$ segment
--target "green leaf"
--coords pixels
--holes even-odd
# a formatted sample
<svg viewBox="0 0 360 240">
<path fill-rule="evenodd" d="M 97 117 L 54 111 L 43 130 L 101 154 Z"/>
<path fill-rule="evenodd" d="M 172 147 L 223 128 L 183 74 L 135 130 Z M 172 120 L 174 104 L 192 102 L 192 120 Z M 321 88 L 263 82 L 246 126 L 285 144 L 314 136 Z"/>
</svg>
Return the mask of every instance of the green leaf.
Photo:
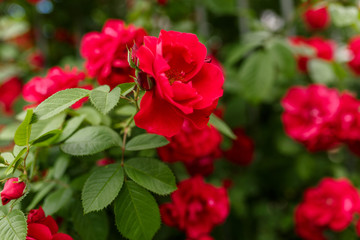
<svg viewBox="0 0 360 240">
<path fill-rule="evenodd" d="M 47 133 L 53 130 L 60 129 L 62 126 L 64 122 L 66 115 L 64 112 L 63 114 L 59 114 L 51 118 L 44 120 L 37 121 L 37 122 L 32 124 L 31 133 L 29 142 L 33 142 L 34 140 Z"/>
<path fill-rule="evenodd" d="M 102 116 L 104 116 L 92 107 L 88 106 L 85 106 L 75 111 L 81 115 L 79 116 L 83 116 L 85 120 L 92 124 L 93 125 L 99 125 L 102 121 Z"/>
<path fill-rule="evenodd" d="M 6 175 L 13 174 L 16 170 L 19 165 L 22 161 L 23 160 L 22 156 L 24 155 L 27 150 L 27 148 L 23 148 L 17 155 L 14 159 L 10 164 L 6 170 L 5 173 Z"/>
<path fill-rule="evenodd" d="M 359 13 L 358 9 L 354 6 L 343 6 L 339 4 L 330 4 L 330 13 L 332 20 L 333 23 L 338 27 L 342 27 L 349 26 L 356 23 L 357 22 L 359 17 Z"/>
<path fill-rule="evenodd" d="M 67 204 L 71 198 L 72 194 L 72 192 L 71 188 L 61 188 L 47 196 L 44 201 L 43 208 L 47 215 L 51 215 L 55 213 L 60 210 L 63 206 Z"/>
<path fill-rule="evenodd" d="M 20 124 L 16 123 L 12 123 L 7 125 L 1 130 L 0 135 L 0 140 L 13 140 L 14 138 L 15 133 Z"/>
<path fill-rule="evenodd" d="M 279 40 L 275 40 L 271 45 L 269 50 L 272 57 L 275 65 L 277 66 L 278 70 L 286 76 L 289 77 L 293 77 L 296 72 L 296 63 L 294 55 L 291 50 L 289 46 L 284 42 Z"/>
<path fill-rule="evenodd" d="M 81 204 L 76 204 L 73 210 L 73 220 L 74 228 L 79 234 L 82 240 L 107 240 L 109 233 L 109 222 L 107 216 L 107 214 L 103 211 L 87 213 L 85 216 L 81 210 Z"/>
<path fill-rule="evenodd" d="M 159 135 L 153 134 L 142 134 L 137 136 L 136 136 L 129 141 L 126 145 L 126 150 L 131 151 L 136 151 L 140 150 L 151 149 L 161 147 L 166 145 L 170 142 L 164 137 Z"/>
<path fill-rule="evenodd" d="M 106 85 L 103 85 L 91 91 L 90 96 L 91 103 L 95 106 L 95 108 L 101 112 L 101 113 L 106 114 L 116 106 L 120 98 L 120 94 L 121 90 L 117 87 L 115 88 L 110 92 L 110 87 Z"/>
<path fill-rule="evenodd" d="M 108 127 L 102 126 L 89 126 L 79 130 L 69 138 L 61 145 L 61 149 L 66 153 L 77 156 L 84 155 L 89 155 L 97 153 L 107 149 L 114 146 L 120 146 L 122 141 L 119 135 L 115 131 Z"/>
<path fill-rule="evenodd" d="M 126 96 L 128 94 L 135 88 L 136 84 L 133 82 L 129 82 L 131 83 L 123 83 L 118 85 L 117 88 L 118 86 L 121 90 L 121 94 L 122 96 Z"/>
<path fill-rule="evenodd" d="M 135 183 L 130 181 L 126 181 L 118 197 L 115 201 L 115 206 L 114 210 L 115 214 L 115 219 L 118 230 L 122 233 L 122 235 L 131 240 L 151 240 L 160 227 L 160 215 L 158 206 L 153 196 L 146 190 Z"/>
<path fill-rule="evenodd" d="M 39 118 L 39 120 L 42 120 L 47 119 L 56 115 L 60 113 L 81 99 L 89 95 L 90 91 L 85 89 L 79 88 L 71 88 L 73 89 L 68 89 L 60 91 L 54 94 L 38 105 L 34 112 Z"/>
<path fill-rule="evenodd" d="M 0 220 L 0 240 L 24 240 L 26 239 L 27 231 L 27 225 L 24 213 L 17 209 L 12 211 L 6 216 Z"/>
<path fill-rule="evenodd" d="M 20 146 L 24 146 L 28 145 L 30 137 L 31 131 L 31 124 L 33 113 L 33 109 L 28 109 L 27 112 L 26 116 L 24 120 L 17 129 L 15 133 L 14 139 L 15 143 L 16 144 Z"/>
<path fill-rule="evenodd" d="M 226 136 L 232 139 L 236 139 L 236 137 L 235 135 L 228 125 L 221 119 L 216 116 L 217 115 L 211 114 L 210 117 L 209 124 L 211 124 L 213 126 L 220 132 Z"/>
<path fill-rule="evenodd" d="M 82 115 L 80 116 L 78 116 L 71 119 L 66 123 L 66 125 L 63 130 L 60 136 L 57 140 L 57 142 L 61 142 L 65 140 L 73 134 L 79 127 L 83 121 L 85 117 Z"/>
<path fill-rule="evenodd" d="M 165 195 L 170 193 L 176 190 L 176 184 L 174 175 L 166 164 L 155 159 L 145 158 L 134 158 L 127 161 L 124 166 L 126 174 L 135 182 L 141 186 L 153 192 L 161 195 Z"/>
<path fill-rule="evenodd" d="M 241 67 L 239 73 L 238 77 L 241 85 L 241 92 L 245 98 L 253 102 L 257 103 L 263 101 L 270 101 L 274 96 L 273 92 L 275 76 L 275 69 L 273 65 L 273 60 L 270 55 L 267 51 L 257 51 L 250 56 Z"/>
<path fill-rule="evenodd" d="M 62 131 L 60 129 L 56 129 L 51 131 L 50 131 L 40 136 L 31 142 L 30 143 L 35 146 L 48 146 L 51 144 L 58 138 Z"/>
<path fill-rule="evenodd" d="M 313 59 L 308 62 L 309 74 L 314 82 L 316 83 L 327 84 L 334 82 L 336 78 L 336 76 L 333 69 L 332 64 L 326 61 L 318 59 Z"/>
<path fill-rule="evenodd" d="M 115 199 L 122 187 L 124 179 L 124 175 L 123 168 L 118 164 L 112 164 L 96 169 L 90 176 L 87 180 L 84 186 L 82 193 L 82 198 L 84 210 L 85 214 L 93 211 L 97 211 L 102 209 L 109 205 Z"/>
<path fill-rule="evenodd" d="M 65 172 L 68 166 L 69 162 L 69 156 L 67 155 L 60 155 L 57 159 L 54 166 L 54 171 L 53 175 L 54 179 L 60 179 L 63 175 Z"/>
<path fill-rule="evenodd" d="M 52 182 L 50 183 L 44 183 L 44 187 L 34 196 L 30 204 L 28 205 L 27 210 L 28 211 L 29 211 L 37 206 L 37 205 L 56 185 L 56 183 Z"/>
</svg>

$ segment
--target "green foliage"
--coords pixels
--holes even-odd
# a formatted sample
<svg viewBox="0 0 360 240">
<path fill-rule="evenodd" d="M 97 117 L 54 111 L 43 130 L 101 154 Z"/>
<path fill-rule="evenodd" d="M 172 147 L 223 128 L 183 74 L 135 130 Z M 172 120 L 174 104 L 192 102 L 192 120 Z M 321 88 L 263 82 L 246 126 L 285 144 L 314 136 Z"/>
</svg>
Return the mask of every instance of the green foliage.
<svg viewBox="0 0 360 240">
<path fill-rule="evenodd" d="M 24 213 L 17 209 L 10 212 L 4 217 L 0 220 L 0 240 L 25 240 L 27 233 L 27 225 Z"/>
<path fill-rule="evenodd" d="M 330 12 L 332 20 L 337 27 L 342 27 L 349 26 L 356 23 L 359 19 L 359 12 L 357 8 L 353 6 L 343 6 L 339 4 L 331 4 L 329 10 L 330 8 Z"/>
<path fill-rule="evenodd" d="M 61 142 L 65 140 L 69 137 L 79 128 L 85 117 L 82 115 L 80 116 L 74 117 L 69 120 L 63 130 L 61 134 L 57 140 L 57 142 Z"/>
<path fill-rule="evenodd" d="M 118 85 L 118 86 L 121 90 L 121 94 L 122 96 L 126 96 L 128 94 L 135 88 L 136 84 L 133 82 L 129 83 L 123 83 Z"/>
<path fill-rule="evenodd" d="M 72 192 L 71 188 L 67 187 L 63 187 L 52 193 L 46 197 L 44 201 L 43 208 L 47 215 L 51 215 L 55 213 L 68 203 L 71 198 L 72 194 Z"/>
<path fill-rule="evenodd" d="M 31 142 L 29 143 L 34 146 L 48 146 L 54 142 L 60 135 L 62 131 L 59 129 L 54 129 L 56 130 L 52 130 L 40 136 Z"/>
<path fill-rule="evenodd" d="M 33 142 L 46 134 L 54 130 L 59 130 L 62 126 L 64 122 L 66 115 L 67 114 L 63 113 L 55 116 L 51 118 L 45 120 L 41 120 L 34 123 L 31 128 L 30 142 Z"/>
<path fill-rule="evenodd" d="M 29 142 L 31 131 L 31 123 L 33 115 L 33 109 L 28 109 L 24 120 L 17 129 L 15 133 L 14 139 L 15 143 L 16 144 L 20 146 L 25 146 L 29 144 Z"/>
<path fill-rule="evenodd" d="M 313 59 L 308 62 L 308 65 L 309 73 L 314 82 L 322 84 L 329 84 L 335 81 L 336 77 L 334 73 L 332 65 L 328 62 L 323 60 L 317 59 Z"/>
<path fill-rule="evenodd" d="M 7 168 L 5 172 L 6 175 L 13 174 L 16 170 L 19 165 L 22 161 L 23 160 L 22 156 L 24 155 L 27 150 L 26 146 L 25 148 L 22 149 L 16 156 L 12 161 Z"/>
<path fill-rule="evenodd" d="M 85 89 L 79 88 L 71 88 L 73 89 L 68 89 L 60 91 L 54 94 L 38 105 L 34 112 L 40 121 L 41 120 L 42 120 L 50 118 L 60 113 L 81 99 L 88 96 L 90 92 L 90 91 Z"/>
<path fill-rule="evenodd" d="M 121 90 L 117 87 L 110 91 L 110 87 L 106 85 L 103 85 L 91 91 L 90 95 L 90 99 L 92 103 L 101 113 L 106 114 L 116 106 L 120 98 L 120 94 Z"/>
<path fill-rule="evenodd" d="M 170 142 L 164 137 L 159 135 L 153 134 L 143 134 L 136 136 L 127 142 L 126 146 L 126 150 L 130 151 L 134 151 L 150 149 L 161 147 L 166 145 Z"/>
<path fill-rule="evenodd" d="M 90 176 L 87 180 L 84 186 L 82 193 L 82 200 L 85 214 L 89 213 L 89 212 L 101 210 L 106 207 L 115 199 L 122 187 L 124 179 L 124 174 L 123 169 L 120 164 L 112 164 L 96 169 Z"/>
<path fill-rule="evenodd" d="M 40 191 L 35 194 L 37 195 L 35 195 L 30 203 L 27 208 L 27 211 L 29 211 L 37 206 L 38 203 L 53 189 L 56 185 L 55 181 L 50 183 L 42 183 L 42 187 Z"/>
<path fill-rule="evenodd" d="M 73 211 L 73 221 L 75 230 L 78 232 L 82 240 L 107 240 L 109 233 L 109 222 L 106 214 L 104 211 L 94 212 L 89 213 L 84 215 L 81 209 L 80 204 L 75 204 Z"/>
<path fill-rule="evenodd" d="M 169 194 L 176 189 L 175 177 L 169 168 L 166 164 L 156 159 L 144 158 L 134 158 L 127 161 L 124 166 L 126 174 L 135 182 L 141 186 L 155 193 L 162 195 Z"/>
<path fill-rule="evenodd" d="M 232 130 L 229 127 L 226 123 L 215 115 L 213 114 L 211 114 L 210 117 L 209 124 L 213 126 L 220 132 L 226 136 L 232 139 L 236 139 L 236 137 Z"/>
<path fill-rule="evenodd" d="M 83 155 L 89 155 L 94 154 L 115 146 L 120 146 L 122 142 L 119 135 L 115 131 L 108 127 L 104 126 L 90 126 L 81 129 L 76 132 L 61 145 L 61 149 L 66 153 L 72 155 L 78 156 Z"/>
<path fill-rule="evenodd" d="M 146 190 L 135 183 L 130 181 L 125 181 L 124 185 L 115 201 L 115 219 L 118 230 L 120 231 L 122 235 L 131 240 L 151 240 L 160 227 L 160 213 L 156 202 L 153 196 Z"/>
</svg>

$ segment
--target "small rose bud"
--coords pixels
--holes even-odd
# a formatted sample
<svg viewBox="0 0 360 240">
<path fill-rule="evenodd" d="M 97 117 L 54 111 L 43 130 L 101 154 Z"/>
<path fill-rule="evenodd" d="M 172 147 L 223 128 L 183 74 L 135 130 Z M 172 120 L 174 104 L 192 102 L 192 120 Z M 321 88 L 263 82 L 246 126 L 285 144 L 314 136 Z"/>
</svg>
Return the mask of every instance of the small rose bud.
<svg viewBox="0 0 360 240">
<path fill-rule="evenodd" d="M 10 178 L 5 184 L 3 189 L 1 192 L 1 200 L 3 205 L 5 205 L 12 200 L 20 198 L 23 194 L 25 187 L 26 186 L 24 182 L 17 182 L 20 180 L 17 178 Z"/>
<path fill-rule="evenodd" d="M 104 158 L 99 160 L 96 162 L 97 167 L 98 166 L 104 166 L 115 163 L 116 162 L 112 159 L 108 158 Z"/>
<path fill-rule="evenodd" d="M 147 91 L 151 90 L 154 86 L 155 84 L 155 82 L 154 78 L 146 73 L 141 71 L 137 71 L 136 74 L 136 80 L 139 85 L 140 88 L 146 91 Z"/>
</svg>

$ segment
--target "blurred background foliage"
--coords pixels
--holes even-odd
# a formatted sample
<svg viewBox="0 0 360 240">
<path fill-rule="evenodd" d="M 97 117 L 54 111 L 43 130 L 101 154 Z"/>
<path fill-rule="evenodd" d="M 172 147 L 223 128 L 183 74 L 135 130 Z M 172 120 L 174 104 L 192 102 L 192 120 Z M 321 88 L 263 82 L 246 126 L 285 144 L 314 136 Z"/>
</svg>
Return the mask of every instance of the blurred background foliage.
<svg viewBox="0 0 360 240">
<path fill-rule="evenodd" d="M 302 1 L 284 0 L 169 0 L 163 5 L 154 0 L 42 0 L 34 4 L 25 0 L 1 0 L 0 5 L 0 83 L 15 75 L 20 77 L 24 83 L 36 75 L 43 75 L 49 67 L 57 65 L 63 66 L 68 65 L 83 68 L 83 61 L 79 54 L 79 48 L 82 36 L 89 31 L 99 31 L 106 20 L 110 18 L 123 19 L 128 23 L 144 27 L 150 35 L 158 35 L 160 29 L 172 30 L 195 33 L 207 47 L 210 55 L 215 56 L 223 66 L 226 78 L 225 86 L 225 94 L 219 105 L 224 111 L 224 119 L 233 128 L 242 127 L 255 143 L 255 158 L 250 166 L 243 167 L 221 160 L 217 161 L 214 173 L 206 179 L 219 186 L 224 179 L 232 179 L 232 185 L 229 192 L 231 200 L 231 213 L 225 224 L 215 229 L 212 234 L 215 239 L 224 240 L 236 239 L 261 240 L 298 239 L 295 234 L 293 216 L 294 208 L 301 200 L 305 189 L 316 184 L 325 176 L 349 178 L 356 187 L 360 187 L 360 159 L 343 147 L 329 152 L 310 153 L 302 146 L 285 135 L 280 118 L 282 111 L 280 100 L 290 86 L 314 83 L 323 83 L 342 90 L 347 89 L 358 93 L 360 89 L 360 82 L 349 70 L 340 57 L 331 63 L 318 60 L 312 63 L 308 75 L 297 72 L 294 50 L 288 45 L 287 37 L 297 35 L 307 36 L 318 35 L 337 41 L 337 49 L 344 47 L 350 38 L 360 32 L 359 4 L 356 0 L 329 1 L 334 5 L 331 27 L 320 33 L 314 33 L 307 30 L 300 18 Z M 164 226 L 154 239 L 184 239 L 184 235 L 176 230 Z M 348 229 L 341 233 L 328 233 L 328 239 L 356 239 L 354 229 Z M 86 231 L 86 220 L 82 219 L 81 212 L 74 215 L 74 219 L 76 231 Z M 38 68 L 30 59 L 34 53 L 40 53 L 45 61 Z M 187 177 L 183 168 L 176 163 L 173 168 L 180 181 Z M 8 124 L 14 121 L 13 117 L 1 115 L 0 124 Z M 17 112 L 21 111 L 25 103 L 21 98 L 16 104 Z M 6 132 L 1 132 L 0 137 L 1 143 L 6 145 Z M 115 232 L 109 234 L 109 239 L 118 239 L 119 234 Z M 223 144 L 226 149 L 229 145 L 229 140 L 225 139 Z M 93 219 L 105 219 L 94 213 Z M 160 202 L 169 200 L 164 197 Z M 348 14 L 354 10 L 356 14 Z"/>
</svg>

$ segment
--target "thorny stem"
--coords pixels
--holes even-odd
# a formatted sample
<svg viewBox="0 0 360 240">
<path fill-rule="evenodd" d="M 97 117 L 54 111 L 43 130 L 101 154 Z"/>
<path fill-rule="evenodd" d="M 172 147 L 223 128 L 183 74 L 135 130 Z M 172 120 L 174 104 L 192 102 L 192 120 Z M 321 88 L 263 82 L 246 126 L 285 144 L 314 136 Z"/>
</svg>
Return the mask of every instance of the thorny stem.
<svg viewBox="0 0 360 240">
<path fill-rule="evenodd" d="M 126 139 L 128 131 L 128 127 L 125 127 L 123 136 L 122 151 L 121 166 L 124 166 L 124 157 L 125 149 Z"/>
</svg>

